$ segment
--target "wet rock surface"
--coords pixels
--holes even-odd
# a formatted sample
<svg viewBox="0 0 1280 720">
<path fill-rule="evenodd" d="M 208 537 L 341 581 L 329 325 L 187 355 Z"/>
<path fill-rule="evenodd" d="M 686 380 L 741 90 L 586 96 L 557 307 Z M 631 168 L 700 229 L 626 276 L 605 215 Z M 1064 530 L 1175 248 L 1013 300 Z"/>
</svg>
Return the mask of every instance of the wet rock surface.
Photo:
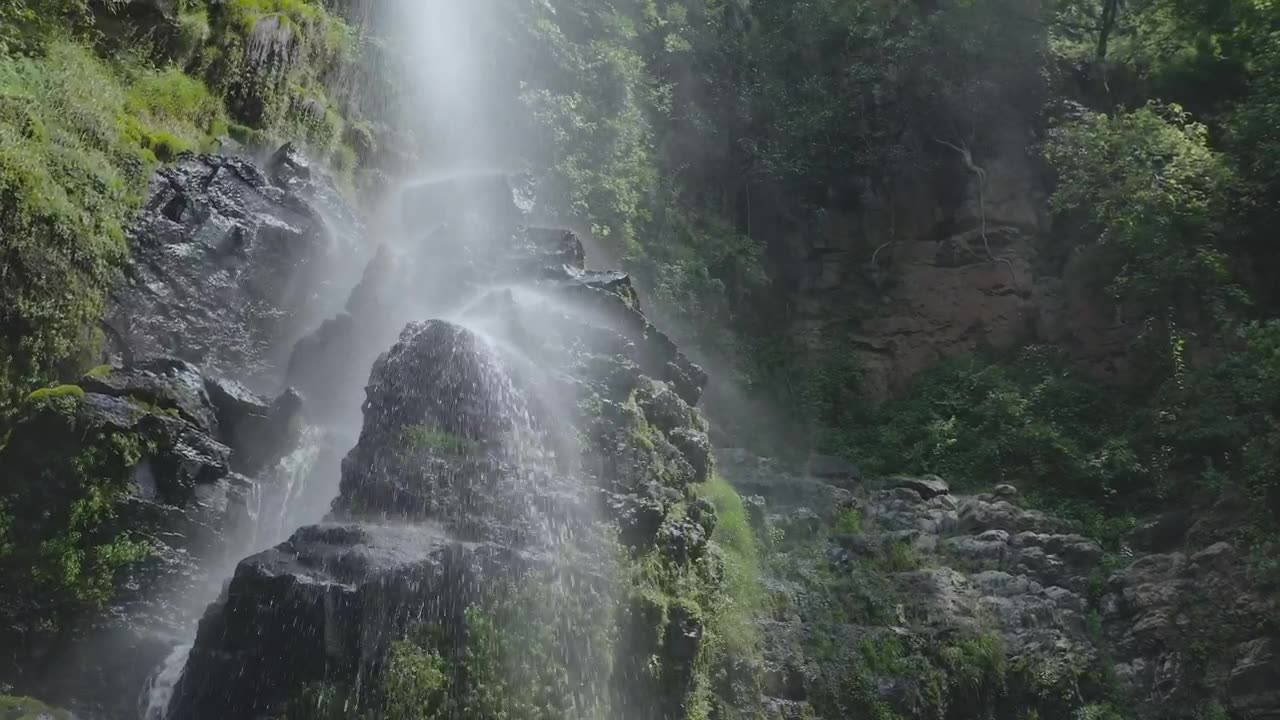
<svg viewBox="0 0 1280 720">
<path fill-rule="evenodd" d="M 441 691 L 473 715 L 518 700 L 520 689 L 507 686 L 497 701 L 467 696 L 484 673 L 475 667 L 477 612 L 517 638 L 539 617 L 522 599 L 528 587 L 573 588 L 571 604 L 599 602 L 607 622 L 578 607 L 571 620 L 547 621 L 572 637 L 558 639 L 545 663 L 581 678 L 576 703 L 555 716 L 672 717 L 690 700 L 704 623 L 701 614 L 653 595 L 613 599 L 618 542 L 638 553 L 650 552 L 667 572 L 686 572 L 707 553 L 716 512 L 691 492 L 710 472 L 710 447 L 696 403 L 706 376 L 644 317 L 625 274 L 586 272 L 581 244 L 569 231 L 521 227 L 518 196 L 504 178 L 469 179 L 487 189 L 477 206 L 456 208 L 453 184 L 419 189 L 415 202 L 445 217 L 425 229 L 418 245 L 380 250 L 348 302 L 347 312 L 326 323 L 296 347 L 289 376 L 309 392 L 352 393 L 349 362 L 373 367 L 361 389 L 364 414 L 358 443 L 343 461 L 340 491 L 326 524 L 300 529 L 287 543 L 241 562 L 223 597 L 206 613 L 171 710 L 173 718 L 256 717 L 288 712 L 318 682 L 348 693 L 350 707 L 376 713 L 389 702 L 383 679 L 398 650 L 428 626 L 434 639 L 428 644 L 458 678 Z M 602 647 L 578 636 L 598 630 L 617 639 Z M 537 645 L 519 652 L 525 667 L 540 653 Z M 579 653 L 611 653 L 591 663 L 573 659 Z M 513 602 L 521 609 L 516 616 L 503 615 Z M 548 587 L 529 578 L 552 578 Z"/>
<path fill-rule="evenodd" d="M 226 569 L 247 548 L 259 499 L 271 490 L 241 472 L 246 455 L 262 466 L 276 460 L 292 445 L 297 409 L 288 396 L 275 403 L 208 376 L 182 360 L 161 357 L 122 367 L 106 367 L 55 393 L 29 400 L 0 455 L 0 501 L 16 520 L 7 535 L 15 550 L 0 559 L 6 579 L 26 579 L 3 588 L 0 681 L 29 694 L 56 699 L 92 717 L 128 717 L 135 713 L 138 690 L 170 648 L 170 640 L 196 619 L 197 610 L 180 601 L 217 587 Z M 111 553 L 136 552 L 132 560 L 109 570 Z"/>
<path fill-rule="evenodd" d="M 278 155 L 265 172 L 244 159 L 212 155 L 188 156 L 160 169 L 150 185 L 148 202 L 128 231 L 132 253 L 123 278 L 111 294 L 105 322 L 109 349 L 118 359 L 129 360 L 169 354 L 200 365 L 207 371 L 248 383 L 256 390 L 275 390 L 291 343 L 327 311 L 319 302 L 327 283 L 339 275 L 333 269 L 355 252 L 345 241 L 358 224 L 327 181 L 302 177 L 288 160 L 297 153 Z"/>
</svg>

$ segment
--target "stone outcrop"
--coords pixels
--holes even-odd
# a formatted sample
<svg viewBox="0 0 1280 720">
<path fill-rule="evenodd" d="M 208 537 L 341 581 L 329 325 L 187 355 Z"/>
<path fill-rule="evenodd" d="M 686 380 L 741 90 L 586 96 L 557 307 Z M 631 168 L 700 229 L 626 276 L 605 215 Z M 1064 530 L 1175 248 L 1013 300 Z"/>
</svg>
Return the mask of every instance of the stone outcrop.
<svg viewBox="0 0 1280 720">
<path fill-rule="evenodd" d="M 1033 709 L 1043 718 L 1098 717 L 1106 706 L 1134 718 L 1276 717 L 1280 710 L 1274 683 L 1277 671 L 1276 598 L 1252 582 L 1245 557 L 1201 522 L 1188 527 L 1185 513 L 1155 519 L 1134 533 L 1127 557 L 1104 558 L 1103 549 L 1060 518 L 1020 506 L 1016 489 L 1006 485 L 989 495 L 954 495 L 936 478 L 898 478 L 838 488 L 816 478 L 792 475 L 774 464 L 739 450 L 717 453 L 719 470 L 748 495 L 760 533 L 771 536 L 772 571 L 765 579 L 771 613 L 759 621 L 765 640 L 766 702 L 771 718 L 833 718 L 888 711 L 903 717 L 1024 717 Z M 999 658 L 998 666 L 983 657 L 983 647 Z"/>
<path fill-rule="evenodd" d="M 0 504 L 12 520 L 4 535 L 11 551 L 0 555 L 0 571 L 6 579 L 0 604 L 6 614 L 0 626 L 0 647 L 5 648 L 0 682 L 86 712 L 89 716 L 128 717 L 135 713 L 140 688 L 199 610 L 182 602 L 217 588 L 228 566 L 247 549 L 258 504 L 269 491 L 245 473 L 259 471 L 291 448 L 300 410 L 298 396 L 288 393 L 271 402 L 232 383 L 208 377 L 184 360 L 157 358 L 122 367 L 105 367 L 81 379 L 80 384 L 35 394 L 29 399 L 0 455 Z"/>
<path fill-rule="evenodd" d="M 171 709 L 173 719 L 249 717 L 291 712 L 318 686 L 343 696 L 348 714 L 390 712 L 399 700 L 394 682 L 405 652 L 444 668 L 445 679 L 425 703 L 482 718 L 513 711 L 534 692 L 555 717 L 666 718 L 683 714 L 699 683 L 698 659 L 707 616 L 665 586 L 632 587 L 642 577 L 617 566 L 632 556 L 652 556 L 656 572 L 686 574 L 691 587 L 717 588 L 716 561 L 710 543 L 716 512 L 691 491 L 710 474 L 710 446 L 696 404 L 706 376 L 644 318 L 626 275 L 586 271 L 580 242 L 569 232 L 516 225 L 521 215 L 506 180 L 494 177 L 469 208 L 446 202 L 453 185 L 419 189 L 445 220 L 427 225 L 417 246 L 384 249 L 373 261 L 343 314 L 296 347 L 291 376 L 305 388 L 350 388 L 350 361 L 359 366 L 390 324 L 418 312 L 455 319 L 409 322 L 375 361 L 365 387 L 360 440 L 342 463 L 342 486 L 326 524 L 300 529 L 287 543 L 242 561 L 221 600 L 207 612 Z M 565 681 L 574 691 L 546 690 Z"/>
</svg>

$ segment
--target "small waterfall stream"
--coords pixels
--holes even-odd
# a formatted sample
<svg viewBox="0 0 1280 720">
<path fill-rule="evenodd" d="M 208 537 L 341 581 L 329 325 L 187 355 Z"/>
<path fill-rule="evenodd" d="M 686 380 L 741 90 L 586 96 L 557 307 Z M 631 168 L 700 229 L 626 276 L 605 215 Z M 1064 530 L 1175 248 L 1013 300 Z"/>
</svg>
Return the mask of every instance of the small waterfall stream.
<svg viewBox="0 0 1280 720">
<path fill-rule="evenodd" d="M 300 433 L 295 449 L 276 462 L 275 466 L 262 474 L 261 482 L 254 485 L 249 510 L 252 526 L 241 555 L 260 551 L 283 541 L 299 526 L 319 519 L 315 506 L 327 506 L 328 498 L 318 501 L 309 490 L 325 442 L 330 436 L 321 428 L 307 425 Z M 168 709 L 194 643 L 196 628 L 192 626 L 190 635 L 177 643 L 143 688 L 138 701 L 140 720 L 166 720 Z M 184 598 L 201 610 L 216 598 L 210 597 Z M 331 496 L 336 490 L 332 488 L 315 488 L 316 492 Z M 234 567 L 227 569 L 227 575 L 234 571 Z"/>
<path fill-rule="evenodd" d="M 180 679 L 194 642 L 187 642 L 175 647 L 146 687 L 140 700 L 140 720 L 164 720 L 175 688 Z"/>
</svg>

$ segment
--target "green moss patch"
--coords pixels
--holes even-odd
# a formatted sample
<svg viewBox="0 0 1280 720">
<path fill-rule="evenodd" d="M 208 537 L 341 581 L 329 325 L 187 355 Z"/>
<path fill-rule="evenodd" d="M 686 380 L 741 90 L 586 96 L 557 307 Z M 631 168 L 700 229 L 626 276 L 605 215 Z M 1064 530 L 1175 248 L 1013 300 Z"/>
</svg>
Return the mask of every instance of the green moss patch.
<svg viewBox="0 0 1280 720">
<path fill-rule="evenodd" d="M 0 720 L 73 720 L 72 714 L 66 711 L 54 708 L 32 698 L 8 696 L 0 696 Z"/>
</svg>

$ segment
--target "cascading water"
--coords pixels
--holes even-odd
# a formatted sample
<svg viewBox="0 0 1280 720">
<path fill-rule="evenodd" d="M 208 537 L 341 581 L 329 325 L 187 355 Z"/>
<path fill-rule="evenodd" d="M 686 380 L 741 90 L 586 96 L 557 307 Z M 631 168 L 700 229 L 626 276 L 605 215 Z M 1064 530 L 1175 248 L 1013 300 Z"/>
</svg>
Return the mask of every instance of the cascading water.
<svg viewBox="0 0 1280 720">
<path fill-rule="evenodd" d="M 150 681 L 142 696 L 140 704 L 140 720 L 164 720 L 176 686 L 181 676 L 192 647 L 192 643 L 185 643 L 175 647 Z"/>
</svg>

